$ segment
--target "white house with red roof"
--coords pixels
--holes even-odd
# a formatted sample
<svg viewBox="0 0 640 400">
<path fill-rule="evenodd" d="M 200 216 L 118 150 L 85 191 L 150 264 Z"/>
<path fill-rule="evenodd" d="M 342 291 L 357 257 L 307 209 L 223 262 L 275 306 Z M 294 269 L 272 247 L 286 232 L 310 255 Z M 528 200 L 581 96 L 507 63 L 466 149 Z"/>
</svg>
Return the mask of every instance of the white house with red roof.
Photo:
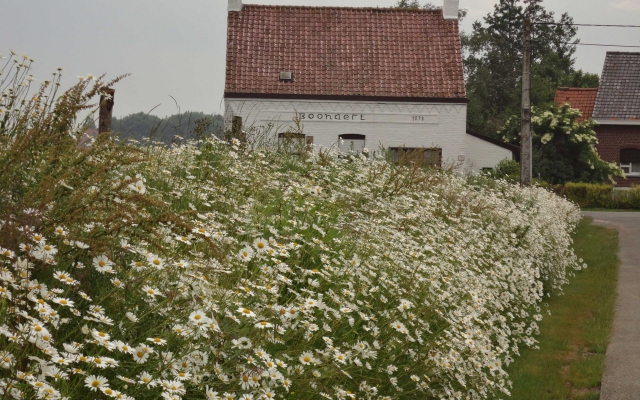
<svg viewBox="0 0 640 400">
<path fill-rule="evenodd" d="M 474 170 L 494 167 L 501 159 L 513 157 L 513 149 L 485 140 L 480 135 L 466 135 L 467 108 L 458 22 L 458 0 L 445 0 L 443 8 L 439 10 L 383 8 L 282 6 L 242 4 L 242 0 L 229 0 L 226 80 L 224 97 L 226 127 L 231 128 L 234 117 L 242 117 L 243 129 L 251 127 L 268 130 L 271 134 L 280 136 L 291 131 L 294 119 L 298 118 L 304 129 L 297 137 L 318 147 L 376 151 L 381 146 L 397 151 L 403 149 L 424 149 L 426 157 L 439 164 L 464 166 Z M 468 158 L 467 147 L 473 147 L 483 160 L 475 163 Z"/>
</svg>

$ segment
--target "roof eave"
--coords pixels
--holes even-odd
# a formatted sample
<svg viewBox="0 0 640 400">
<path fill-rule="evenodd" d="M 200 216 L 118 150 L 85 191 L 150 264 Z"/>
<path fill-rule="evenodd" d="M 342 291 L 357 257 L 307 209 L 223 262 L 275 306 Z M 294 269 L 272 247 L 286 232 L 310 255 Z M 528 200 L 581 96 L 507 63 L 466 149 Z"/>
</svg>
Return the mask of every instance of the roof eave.
<svg viewBox="0 0 640 400">
<path fill-rule="evenodd" d="M 470 100 L 465 97 L 422 97 L 374 96 L 348 95 L 325 95 L 303 94 L 264 93 L 250 93 L 224 92 L 224 99 L 263 99 L 286 100 L 315 100 L 352 101 L 375 102 L 389 102 L 412 103 L 444 103 L 467 104 Z"/>
<path fill-rule="evenodd" d="M 503 148 L 512 151 L 516 155 L 520 153 L 520 147 L 512 144 L 506 143 L 491 137 L 469 130 L 465 131 L 469 135 L 477 138 L 492 144 Z"/>
<path fill-rule="evenodd" d="M 593 117 L 594 120 L 600 125 L 609 125 L 632 126 L 636 126 L 640 125 L 640 118 L 638 119 L 617 119 L 603 118 L 599 118 Z"/>
</svg>

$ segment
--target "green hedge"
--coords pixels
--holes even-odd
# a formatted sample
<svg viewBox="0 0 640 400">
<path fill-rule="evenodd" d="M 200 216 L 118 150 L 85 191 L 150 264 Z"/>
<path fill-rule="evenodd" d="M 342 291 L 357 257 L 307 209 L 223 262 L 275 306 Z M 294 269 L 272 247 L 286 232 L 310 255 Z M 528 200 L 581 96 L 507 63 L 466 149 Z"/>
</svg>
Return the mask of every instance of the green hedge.
<svg viewBox="0 0 640 400">
<path fill-rule="evenodd" d="M 559 194 L 576 203 L 582 208 L 630 209 L 640 209 L 640 187 L 634 187 L 628 190 L 614 190 L 614 185 L 581 183 L 568 183 L 564 185 L 558 185 L 554 187 L 555 191 Z"/>
</svg>

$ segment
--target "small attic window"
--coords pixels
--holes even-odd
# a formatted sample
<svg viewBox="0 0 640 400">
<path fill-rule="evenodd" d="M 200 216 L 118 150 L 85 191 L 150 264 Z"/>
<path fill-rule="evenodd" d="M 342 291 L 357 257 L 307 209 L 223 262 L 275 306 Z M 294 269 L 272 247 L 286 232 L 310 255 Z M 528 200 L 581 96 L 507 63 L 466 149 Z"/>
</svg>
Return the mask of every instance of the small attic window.
<svg viewBox="0 0 640 400">
<path fill-rule="evenodd" d="M 286 71 L 282 71 L 279 75 L 279 80 L 282 82 L 293 82 L 294 76 L 293 72 Z"/>
</svg>

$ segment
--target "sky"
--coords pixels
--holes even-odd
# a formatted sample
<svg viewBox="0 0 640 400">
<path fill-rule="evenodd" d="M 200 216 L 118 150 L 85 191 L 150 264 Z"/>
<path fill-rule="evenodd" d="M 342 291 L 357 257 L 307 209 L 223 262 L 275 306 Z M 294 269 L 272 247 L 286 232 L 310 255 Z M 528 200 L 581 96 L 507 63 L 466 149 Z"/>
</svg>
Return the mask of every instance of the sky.
<svg viewBox="0 0 640 400">
<path fill-rule="evenodd" d="M 59 67 L 63 67 L 63 82 L 66 87 L 77 82 L 78 76 L 107 74 L 109 78 L 128 73 L 132 75 L 116 85 L 114 115 L 119 117 L 142 111 L 163 117 L 181 111 L 199 111 L 211 114 L 222 113 L 225 70 L 227 0 L 0 0 L 0 54 L 7 56 L 10 50 L 35 58 L 34 77 L 44 81 Z M 567 11 L 577 23 L 638 25 L 640 20 L 640 0 L 546 0 L 542 5 L 559 15 Z M 583 43 L 593 43 L 640 46 L 640 28 L 625 28 L 581 27 L 577 35 Z M 244 0 L 244 3 L 322 6 L 391 7 L 397 0 Z M 600 75 L 606 51 L 640 51 L 635 49 L 577 46 L 576 67 Z M 468 15 L 460 29 L 471 32 L 471 24 L 492 12 L 496 0 L 460 0 L 460 7 L 468 9 Z M 431 0 L 437 6 L 443 0 Z"/>
</svg>

